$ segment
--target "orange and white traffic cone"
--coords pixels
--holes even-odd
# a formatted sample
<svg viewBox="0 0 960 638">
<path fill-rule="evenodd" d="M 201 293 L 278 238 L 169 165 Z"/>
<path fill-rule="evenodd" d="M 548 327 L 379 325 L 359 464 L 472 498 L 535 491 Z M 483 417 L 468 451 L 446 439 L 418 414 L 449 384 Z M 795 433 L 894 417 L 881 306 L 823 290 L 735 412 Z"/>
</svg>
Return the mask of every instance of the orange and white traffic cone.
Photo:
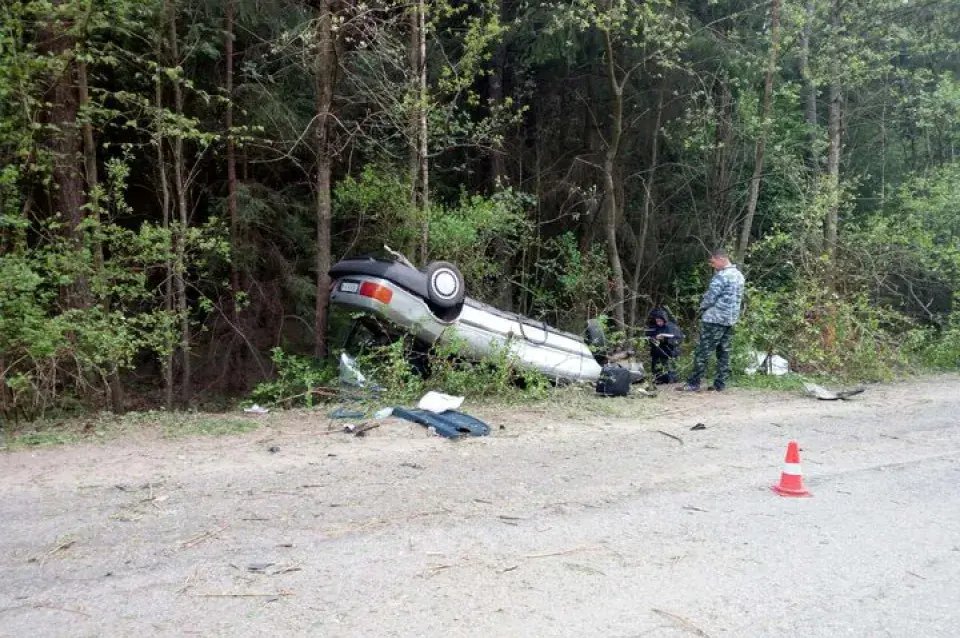
<svg viewBox="0 0 960 638">
<path fill-rule="evenodd" d="M 807 497 L 813 495 L 803 486 L 799 449 L 798 445 L 796 441 L 790 441 L 787 449 L 784 466 L 779 484 L 772 486 L 773 490 L 782 496 L 791 497 Z"/>
</svg>

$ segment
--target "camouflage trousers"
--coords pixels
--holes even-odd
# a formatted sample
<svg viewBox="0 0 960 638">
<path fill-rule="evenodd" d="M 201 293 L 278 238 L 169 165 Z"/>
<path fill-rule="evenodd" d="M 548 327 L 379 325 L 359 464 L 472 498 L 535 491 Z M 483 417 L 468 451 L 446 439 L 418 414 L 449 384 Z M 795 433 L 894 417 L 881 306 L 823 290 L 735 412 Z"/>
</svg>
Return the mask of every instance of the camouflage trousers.
<svg viewBox="0 0 960 638">
<path fill-rule="evenodd" d="M 733 326 L 729 326 L 701 321 L 699 341 L 693 355 L 693 370 L 688 379 L 688 385 L 698 386 L 706 373 L 709 358 L 715 351 L 717 359 L 717 369 L 714 383 L 714 387 L 723 389 L 730 374 L 730 361 L 731 343 L 734 332 Z"/>
</svg>

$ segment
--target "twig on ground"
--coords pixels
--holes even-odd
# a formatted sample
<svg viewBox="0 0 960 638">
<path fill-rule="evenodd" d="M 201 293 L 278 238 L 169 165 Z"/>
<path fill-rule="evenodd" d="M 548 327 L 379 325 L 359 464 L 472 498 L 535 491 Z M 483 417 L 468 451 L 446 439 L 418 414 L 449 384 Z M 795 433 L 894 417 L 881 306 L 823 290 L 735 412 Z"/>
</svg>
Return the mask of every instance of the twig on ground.
<svg viewBox="0 0 960 638">
<path fill-rule="evenodd" d="M 354 432 L 354 436 L 360 437 L 365 436 L 366 432 L 380 427 L 380 423 L 365 425 L 358 429 Z"/>
<path fill-rule="evenodd" d="M 89 618 L 91 615 L 83 611 L 79 610 L 42 603 L 38 603 L 33 605 L 34 608 L 44 608 L 54 610 L 67 612 L 76 614 L 84 616 Z"/>
<path fill-rule="evenodd" d="M 194 594 L 195 597 L 267 597 L 271 598 L 285 596 L 291 596 L 295 594 L 291 591 L 281 590 L 277 592 L 236 592 L 214 593 L 202 593 Z"/>
<path fill-rule="evenodd" d="M 582 546 L 574 548 L 552 552 L 533 554 L 527 555 L 523 558 L 530 559 L 544 558 L 548 557 L 566 555 L 583 551 L 587 551 L 595 548 L 587 546 Z"/>
<path fill-rule="evenodd" d="M 64 551 L 74 545 L 76 541 L 74 540 L 70 540 L 61 543 L 40 557 L 35 556 L 28 559 L 28 563 L 38 562 L 42 567 L 47 560 L 60 552 Z"/>
<path fill-rule="evenodd" d="M 673 439 L 677 441 L 682 445 L 684 445 L 684 441 L 679 437 L 675 435 L 662 430 L 657 429 L 657 432 L 665 436 Z"/>
<path fill-rule="evenodd" d="M 176 593 L 181 594 L 191 587 L 192 587 L 197 576 L 199 568 L 198 566 L 195 566 L 191 573 L 187 576 L 180 588 L 177 589 Z"/>
<path fill-rule="evenodd" d="M 708 634 L 688 620 L 680 616 L 664 610 L 653 608 L 652 611 L 667 618 L 672 620 L 692 633 L 703 638 L 709 638 Z"/>
<path fill-rule="evenodd" d="M 228 527 L 225 525 L 220 528 L 215 530 L 209 530 L 201 533 L 181 543 L 181 549 L 187 549 L 197 545 L 223 532 Z"/>
</svg>

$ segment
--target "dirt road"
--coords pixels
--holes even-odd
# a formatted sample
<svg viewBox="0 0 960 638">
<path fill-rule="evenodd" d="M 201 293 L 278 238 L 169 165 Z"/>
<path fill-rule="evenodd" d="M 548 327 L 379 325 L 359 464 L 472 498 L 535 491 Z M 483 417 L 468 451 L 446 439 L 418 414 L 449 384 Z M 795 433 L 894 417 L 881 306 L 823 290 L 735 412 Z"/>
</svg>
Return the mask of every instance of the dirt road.
<svg viewBox="0 0 960 638">
<path fill-rule="evenodd" d="M 614 401 L 584 416 L 581 406 L 480 412 L 495 428 L 492 436 L 455 442 L 427 435 L 422 427 L 391 419 L 364 438 L 323 433 L 329 422 L 318 415 L 267 415 L 260 430 L 241 436 L 168 440 L 141 436 L 100 444 L 0 453 L 0 635 L 7 636 L 563 636 L 956 636 L 960 613 L 960 378 L 953 376 L 875 387 L 848 402 L 821 402 L 792 393 L 729 392 Z M 780 499 L 768 487 L 779 479 L 785 447 L 791 438 L 799 440 L 810 499 Z"/>
</svg>

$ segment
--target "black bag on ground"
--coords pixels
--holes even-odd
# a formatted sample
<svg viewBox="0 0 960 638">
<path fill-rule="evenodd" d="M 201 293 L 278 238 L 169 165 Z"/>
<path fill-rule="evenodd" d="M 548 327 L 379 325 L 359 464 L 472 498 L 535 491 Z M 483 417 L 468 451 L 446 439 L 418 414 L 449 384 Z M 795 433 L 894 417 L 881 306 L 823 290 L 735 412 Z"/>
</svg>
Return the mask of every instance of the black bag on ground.
<svg viewBox="0 0 960 638">
<path fill-rule="evenodd" d="M 618 365 L 607 365 L 602 368 L 600 377 L 597 382 L 596 387 L 596 392 L 603 396 L 625 396 L 629 393 L 631 380 L 630 374 L 629 370 Z"/>
</svg>

